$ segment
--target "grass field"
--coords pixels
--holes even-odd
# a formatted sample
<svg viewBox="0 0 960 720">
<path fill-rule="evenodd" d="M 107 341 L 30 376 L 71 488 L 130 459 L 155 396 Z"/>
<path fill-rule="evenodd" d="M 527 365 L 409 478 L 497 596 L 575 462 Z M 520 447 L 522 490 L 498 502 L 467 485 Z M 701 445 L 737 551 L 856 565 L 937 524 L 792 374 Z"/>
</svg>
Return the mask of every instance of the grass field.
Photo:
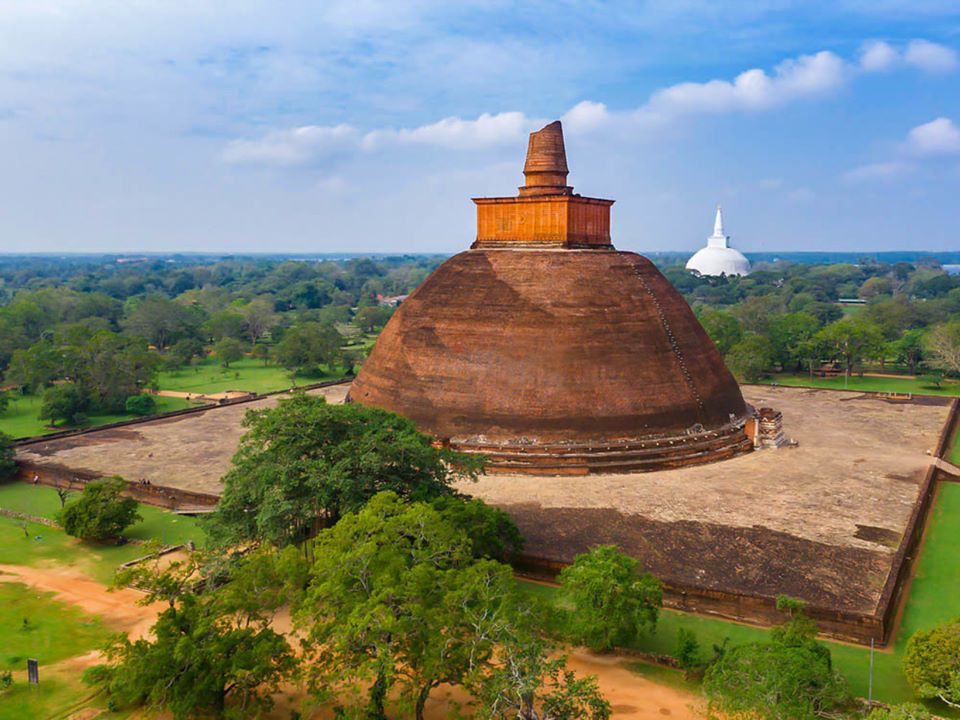
<svg viewBox="0 0 960 720">
<path fill-rule="evenodd" d="M 823 378 L 811 377 L 807 374 L 779 373 L 760 380 L 759 384 L 771 384 L 791 386 L 857 390 L 867 392 L 890 392 L 945 396 L 960 396 L 960 382 L 952 381 L 944 381 L 939 389 L 923 380 L 914 378 L 862 377 L 853 375 L 845 381 L 845 377 Z"/>
<path fill-rule="evenodd" d="M 118 546 L 82 543 L 57 529 L 35 523 L 28 522 L 26 535 L 18 520 L 0 516 L 0 564 L 72 567 L 98 581 L 107 584 L 111 583 L 117 566 L 144 554 L 145 549 L 141 546 L 130 544 Z M 140 504 L 140 511 L 145 520 L 131 527 L 126 534 L 129 538 L 156 539 L 168 544 L 174 544 L 191 540 L 202 546 L 204 535 L 197 519 L 178 515 L 155 507 Z M 59 500 L 52 488 L 24 483 L 9 483 L 0 486 L 0 507 L 52 519 L 59 508 Z"/>
<path fill-rule="evenodd" d="M 10 582 L 0 582 L 0 636 L 3 640 L 0 650 L 0 670 L 22 670 L 28 657 L 36 659 L 45 666 L 63 659 L 82 654 L 103 644 L 108 634 L 98 617 L 86 615 L 74 605 L 63 603 L 53 599 L 53 594 L 41 592 L 20 583 Z"/>
<path fill-rule="evenodd" d="M 180 544 L 192 540 L 198 545 L 202 545 L 204 533 L 197 518 L 179 515 L 151 505 L 139 504 L 139 511 L 144 520 L 132 526 L 125 532 L 125 536 L 137 539 L 156 539 L 167 544 Z M 60 501 L 54 489 L 48 486 L 17 482 L 0 485 L 0 508 L 21 512 L 54 520 L 60 508 Z M 77 497 L 80 493 L 71 493 L 68 502 Z"/>
<path fill-rule="evenodd" d="M 284 390 L 296 384 L 301 385 L 341 378 L 342 372 L 326 373 L 321 376 L 297 376 L 293 383 L 289 374 L 284 368 L 274 365 L 264 365 L 261 361 L 251 358 L 245 358 L 231 364 L 230 368 L 224 368 L 214 359 L 208 359 L 198 365 L 174 371 L 161 372 L 158 378 L 158 386 L 160 390 L 169 390 L 201 394 L 206 393 L 216 393 L 234 390 L 262 393 Z"/>
<path fill-rule="evenodd" d="M 294 383 L 286 370 L 274 365 L 264 366 L 261 361 L 249 357 L 231 364 L 231 368 L 224 368 L 213 358 L 195 366 L 174 371 L 161 372 L 158 377 L 158 389 L 200 394 L 217 393 L 233 390 L 261 393 L 266 393 L 290 388 L 293 384 L 302 385 L 338 379 L 344 376 L 342 371 L 324 373 L 323 375 L 297 376 Z M 47 434 L 70 428 L 66 427 L 50 427 L 38 418 L 41 404 L 41 397 L 33 395 L 16 396 L 8 409 L 0 418 L 0 431 L 16 438 L 28 437 Z M 158 414 L 189 407 L 193 404 L 188 399 L 156 396 Z M 89 416 L 85 428 L 131 419 L 134 415 L 124 414 L 101 414 Z"/>
<path fill-rule="evenodd" d="M 36 436 L 72 428 L 66 427 L 50 427 L 38 418 L 41 404 L 40 397 L 32 395 L 16 396 L 7 411 L 0 418 L 0 431 L 16 438 Z M 178 398 L 157 397 L 157 413 L 163 413 L 192 406 L 188 400 Z M 90 415 L 85 426 L 93 426 L 131 419 L 135 416 L 129 414 L 103 415 Z"/>
<path fill-rule="evenodd" d="M 931 627 L 960 616 L 960 595 L 956 591 L 956 583 L 960 575 L 960 554 L 955 549 L 960 546 L 960 484 L 942 483 L 939 487 L 922 552 L 920 556 L 897 637 L 892 647 L 875 653 L 874 664 L 874 698 L 885 702 L 896 703 L 912 700 L 913 694 L 900 669 L 900 661 L 908 639 L 917 630 Z M 637 649 L 660 654 L 674 654 L 678 629 L 686 628 L 696 633 L 703 652 L 708 655 L 713 644 L 721 644 L 726 637 L 733 644 L 763 640 L 769 632 L 765 629 L 704 617 L 664 610 L 661 614 L 656 632 L 639 642 Z M 868 687 L 870 650 L 866 647 L 829 642 L 835 665 L 848 680 L 851 690 L 860 696 L 867 697 Z M 555 598 L 556 590 L 541 585 L 525 584 L 531 592 Z M 930 708 L 943 717 L 960 717 L 959 713 L 938 704 Z"/>
</svg>

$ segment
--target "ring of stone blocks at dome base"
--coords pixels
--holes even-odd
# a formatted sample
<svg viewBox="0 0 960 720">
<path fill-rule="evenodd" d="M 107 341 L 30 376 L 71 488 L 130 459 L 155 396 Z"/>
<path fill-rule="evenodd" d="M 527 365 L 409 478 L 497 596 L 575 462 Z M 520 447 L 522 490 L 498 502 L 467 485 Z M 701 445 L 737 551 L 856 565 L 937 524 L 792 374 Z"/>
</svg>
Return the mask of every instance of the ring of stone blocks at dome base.
<svg viewBox="0 0 960 720">
<path fill-rule="evenodd" d="M 481 438 L 451 439 L 448 445 L 457 451 L 485 455 L 487 473 L 578 475 L 597 473 L 646 472 L 725 460 L 753 450 L 754 444 L 745 432 L 744 422 L 740 420 L 717 430 L 666 437 L 587 443 L 492 443 Z"/>
</svg>

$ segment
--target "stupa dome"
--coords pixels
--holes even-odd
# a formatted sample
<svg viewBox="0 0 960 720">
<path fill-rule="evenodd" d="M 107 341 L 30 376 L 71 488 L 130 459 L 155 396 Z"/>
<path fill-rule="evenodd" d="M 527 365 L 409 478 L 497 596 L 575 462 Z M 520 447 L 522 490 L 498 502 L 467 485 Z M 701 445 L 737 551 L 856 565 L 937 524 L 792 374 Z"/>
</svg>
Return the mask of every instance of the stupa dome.
<svg viewBox="0 0 960 720">
<path fill-rule="evenodd" d="M 548 143 L 532 133 L 526 183 L 518 198 L 478 198 L 478 235 L 471 249 L 446 261 L 401 305 L 382 332 L 350 390 L 349 400 L 394 411 L 411 419 L 421 429 L 458 450 L 487 454 L 489 470 L 551 474 L 643 470 L 716 460 L 751 449 L 743 428 L 748 411 L 736 382 L 685 301 L 649 260 L 635 253 L 614 251 L 609 239 L 609 201 L 580 197 L 566 185 L 566 163 L 559 122 L 540 131 L 551 136 Z"/>
<path fill-rule="evenodd" d="M 707 246 L 696 252 L 687 262 L 686 269 L 703 276 L 745 276 L 751 272 L 751 266 L 749 260 L 739 251 L 729 246 L 729 238 L 724 231 L 721 207 L 717 206 L 714 232 L 707 240 Z"/>
</svg>

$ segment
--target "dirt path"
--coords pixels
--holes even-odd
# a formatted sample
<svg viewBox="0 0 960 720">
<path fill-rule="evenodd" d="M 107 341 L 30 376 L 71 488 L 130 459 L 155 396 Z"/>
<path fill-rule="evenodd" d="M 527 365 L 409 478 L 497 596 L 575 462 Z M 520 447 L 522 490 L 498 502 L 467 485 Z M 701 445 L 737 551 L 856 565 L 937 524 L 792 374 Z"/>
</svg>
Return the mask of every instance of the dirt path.
<svg viewBox="0 0 960 720">
<path fill-rule="evenodd" d="M 636 720 L 699 720 L 704 717 L 701 698 L 687 692 L 655 683 L 632 672 L 623 663 L 632 659 L 615 656 L 595 656 L 585 652 L 572 652 L 569 656 L 568 666 L 581 675 L 596 674 L 601 690 L 613 708 L 612 717 Z M 12 565 L 0 565 L 0 582 L 20 582 L 44 591 L 53 592 L 59 600 L 77 605 L 85 611 L 102 617 L 108 626 L 129 633 L 132 638 L 139 638 L 146 634 L 166 605 L 161 602 L 142 607 L 136 603 L 144 595 L 133 589 L 111 590 L 71 569 L 49 569 Z M 441 688 L 437 690 L 429 703 L 427 717 L 433 720 L 443 720 L 449 716 L 451 700 L 465 702 L 466 696 L 458 689 Z M 85 655 L 67 659 L 57 664 L 58 668 L 78 672 L 97 661 L 99 654 L 95 651 Z M 271 717 L 288 717 L 289 702 L 282 702 L 300 696 L 299 692 L 286 692 Z M 281 613 L 277 618 L 276 629 L 283 632 L 290 631 L 289 614 Z"/>
<path fill-rule="evenodd" d="M 158 602 L 143 607 L 136 603 L 144 596 L 140 592 L 129 588 L 110 590 L 105 586 L 71 569 L 48 569 L 14 565 L 0 565 L 0 582 L 20 582 L 41 590 L 55 593 L 57 599 L 76 605 L 86 612 L 101 616 L 108 627 L 126 632 L 133 638 L 142 637 L 153 624 L 157 616 L 165 607 L 164 603 Z"/>
</svg>

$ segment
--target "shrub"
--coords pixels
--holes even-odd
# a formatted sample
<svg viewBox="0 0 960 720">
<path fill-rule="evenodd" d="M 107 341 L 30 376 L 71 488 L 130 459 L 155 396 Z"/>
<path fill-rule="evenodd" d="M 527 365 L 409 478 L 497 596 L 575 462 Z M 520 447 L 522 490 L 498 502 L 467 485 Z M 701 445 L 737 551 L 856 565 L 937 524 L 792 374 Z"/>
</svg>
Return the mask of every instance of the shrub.
<svg viewBox="0 0 960 720">
<path fill-rule="evenodd" d="M 150 415 L 155 413 L 157 404 L 153 395 L 149 394 L 141 394 L 128 397 L 125 403 L 125 408 L 126 412 L 134 415 L 143 416 Z"/>
</svg>

